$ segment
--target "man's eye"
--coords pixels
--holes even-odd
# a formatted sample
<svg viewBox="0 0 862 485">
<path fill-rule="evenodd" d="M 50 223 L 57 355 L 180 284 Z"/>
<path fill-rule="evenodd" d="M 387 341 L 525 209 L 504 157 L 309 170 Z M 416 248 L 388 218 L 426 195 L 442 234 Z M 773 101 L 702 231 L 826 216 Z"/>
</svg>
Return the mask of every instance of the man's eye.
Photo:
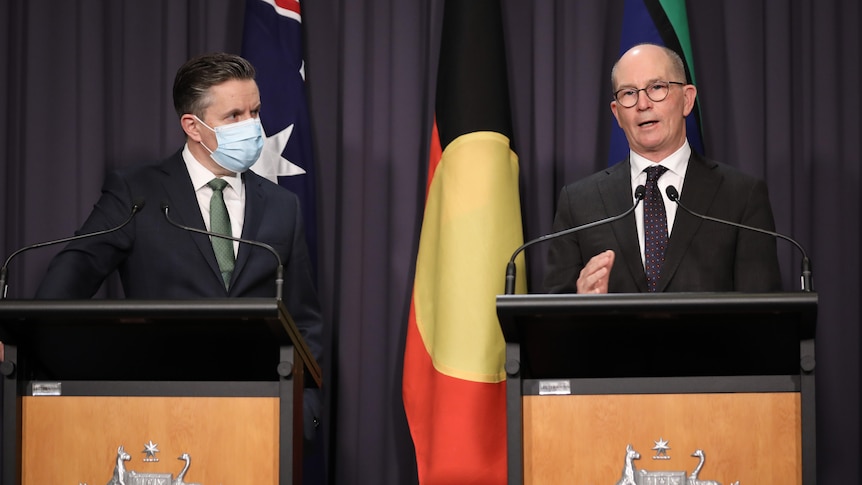
<svg viewBox="0 0 862 485">
<path fill-rule="evenodd" d="M 659 92 L 665 89 L 667 85 L 661 84 L 653 84 L 648 87 L 649 91 L 654 92 Z"/>
</svg>

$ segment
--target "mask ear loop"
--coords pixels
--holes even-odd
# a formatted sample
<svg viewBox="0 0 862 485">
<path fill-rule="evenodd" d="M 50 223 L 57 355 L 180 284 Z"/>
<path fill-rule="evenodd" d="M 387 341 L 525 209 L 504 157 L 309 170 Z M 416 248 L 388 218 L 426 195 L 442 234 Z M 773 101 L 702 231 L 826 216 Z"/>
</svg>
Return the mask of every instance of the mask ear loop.
<svg viewBox="0 0 862 485">
<path fill-rule="evenodd" d="M 192 116 L 200 123 L 204 126 L 211 131 L 215 133 L 215 129 L 211 127 L 208 125 L 195 115 L 193 114 Z"/>
<path fill-rule="evenodd" d="M 195 115 L 191 115 L 201 124 L 214 133 L 215 133 L 215 130 L 204 122 L 199 118 Z M 198 142 L 208 151 L 210 155 L 213 155 L 214 151 L 208 148 L 203 142 L 203 141 Z"/>
<path fill-rule="evenodd" d="M 208 151 L 211 156 L 214 154 L 213 150 L 210 150 L 203 142 L 203 141 L 198 142 Z"/>
</svg>

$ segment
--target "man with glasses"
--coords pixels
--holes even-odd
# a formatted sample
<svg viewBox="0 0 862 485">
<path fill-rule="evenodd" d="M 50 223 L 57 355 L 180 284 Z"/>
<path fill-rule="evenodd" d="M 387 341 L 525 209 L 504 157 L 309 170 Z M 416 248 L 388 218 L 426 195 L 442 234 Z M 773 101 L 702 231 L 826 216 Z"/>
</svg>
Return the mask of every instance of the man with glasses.
<svg viewBox="0 0 862 485">
<path fill-rule="evenodd" d="M 646 195 L 633 214 L 621 220 L 555 239 L 550 244 L 545 285 L 551 293 L 588 293 L 669 291 L 727 291 L 760 292 L 782 290 L 775 241 L 772 237 L 697 218 L 681 210 L 664 196 L 670 185 L 680 193 L 680 201 L 694 212 L 763 229 L 774 230 L 774 220 L 765 183 L 726 165 L 705 158 L 692 151 L 687 141 L 685 118 L 692 111 L 697 91 L 695 86 L 687 83 L 682 59 L 672 50 L 654 44 L 641 44 L 627 51 L 614 65 L 611 75 L 613 97 L 610 107 L 629 144 L 630 153 L 627 159 L 562 189 L 553 226 L 554 232 L 624 213 L 634 203 L 636 187 L 644 185 Z"/>
</svg>

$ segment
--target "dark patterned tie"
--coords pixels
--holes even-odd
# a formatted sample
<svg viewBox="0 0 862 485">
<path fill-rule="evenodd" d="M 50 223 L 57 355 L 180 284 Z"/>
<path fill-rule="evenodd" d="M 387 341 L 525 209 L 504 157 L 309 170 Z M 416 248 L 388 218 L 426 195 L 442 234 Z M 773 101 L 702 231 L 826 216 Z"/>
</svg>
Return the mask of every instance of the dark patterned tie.
<svg viewBox="0 0 862 485">
<path fill-rule="evenodd" d="M 655 292 L 657 288 L 657 284 L 661 271 L 668 239 L 667 217 L 662 197 L 656 181 L 669 169 L 659 164 L 646 169 L 647 177 L 644 204 L 644 235 L 645 257 L 645 270 L 648 286 L 648 291 Z"/>
<path fill-rule="evenodd" d="M 223 193 L 223 189 L 229 184 L 221 178 L 215 178 L 206 184 L 214 190 L 210 202 L 210 230 L 215 233 L 227 235 L 232 235 L 230 219 L 224 200 Z M 235 261 L 233 242 L 227 239 L 211 237 L 213 247 L 225 285 L 226 290 L 228 288 Z"/>
</svg>

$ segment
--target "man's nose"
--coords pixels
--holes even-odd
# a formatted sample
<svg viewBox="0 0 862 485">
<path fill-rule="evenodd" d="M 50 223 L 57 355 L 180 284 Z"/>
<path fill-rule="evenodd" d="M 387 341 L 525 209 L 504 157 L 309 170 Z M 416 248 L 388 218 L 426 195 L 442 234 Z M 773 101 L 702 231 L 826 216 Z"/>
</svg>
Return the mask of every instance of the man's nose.
<svg viewBox="0 0 862 485">
<path fill-rule="evenodd" d="M 638 100 L 637 100 L 636 107 L 640 110 L 648 109 L 652 105 L 652 101 L 647 94 L 646 89 L 641 89 L 637 91 Z"/>
</svg>

